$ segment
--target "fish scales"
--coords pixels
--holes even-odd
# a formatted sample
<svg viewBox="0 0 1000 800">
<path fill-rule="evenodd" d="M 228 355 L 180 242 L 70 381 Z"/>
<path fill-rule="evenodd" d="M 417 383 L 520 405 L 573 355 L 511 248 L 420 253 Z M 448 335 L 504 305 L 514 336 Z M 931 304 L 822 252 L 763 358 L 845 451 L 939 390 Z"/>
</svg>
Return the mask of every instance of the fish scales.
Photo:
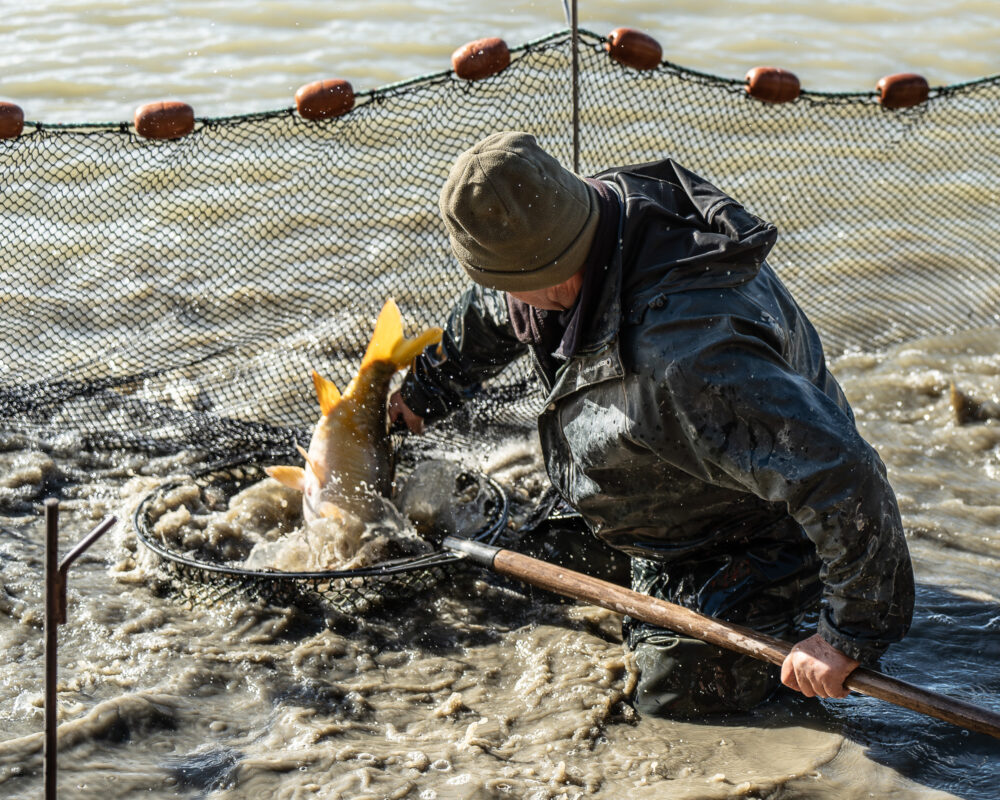
<svg viewBox="0 0 1000 800">
<path fill-rule="evenodd" d="M 373 515 L 368 509 L 375 497 L 389 496 L 393 478 L 393 463 L 385 401 L 392 377 L 398 368 L 393 362 L 376 361 L 363 368 L 336 408 L 322 417 L 315 427 L 308 452 L 309 458 L 318 466 L 320 474 L 329 476 L 330 488 L 326 495 L 331 496 L 335 483 L 339 483 L 339 494 L 334 503 L 366 519 Z M 308 494 L 313 485 L 307 484 L 306 506 L 310 505 Z"/>
<path fill-rule="evenodd" d="M 429 345 L 441 341 L 441 328 L 431 327 L 409 340 L 403 333 L 401 313 L 394 301 L 389 298 L 383 307 L 357 374 L 342 395 L 332 382 L 313 371 L 313 380 L 322 414 L 314 429 L 308 452 L 299 449 L 306 461 L 306 468 L 291 466 L 268 467 L 266 473 L 285 485 L 303 492 L 303 514 L 307 524 L 319 519 L 345 520 L 347 514 L 367 522 L 377 519 L 385 510 L 380 498 L 388 496 L 391 490 L 394 467 L 388 429 L 386 402 L 391 380 L 395 372 L 409 365 L 413 358 Z"/>
</svg>

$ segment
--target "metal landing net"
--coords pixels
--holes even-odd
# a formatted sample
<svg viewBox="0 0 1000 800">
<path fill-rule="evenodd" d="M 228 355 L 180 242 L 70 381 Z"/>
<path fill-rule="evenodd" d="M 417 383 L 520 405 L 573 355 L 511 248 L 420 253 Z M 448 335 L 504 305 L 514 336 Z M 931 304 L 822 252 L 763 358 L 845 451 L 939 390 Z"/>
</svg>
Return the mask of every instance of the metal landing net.
<svg viewBox="0 0 1000 800">
<path fill-rule="evenodd" d="M 156 533 L 156 523 L 170 510 L 162 501 L 170 492 L 188 481 L 179 480 L 167 481 L 145 497 L 134 511 L 133 522 L 140 543 L 159 557 L 160 584 L 168 591 L 194 605 L 209 606 L 235 595 L 270 604 L 307 606 L 319 604 L 351 616 L 359 616 L 393 602 L 424 594 L 438 583 L 460 558 L 449 552 L 438 550 L 424 554 L 400 558 L 357 569 L 304 572 L 250 569 L 183 550 Z M 265 479 L 264 463 L 250 461 L 215 465 L 193 476 L 192 480 L 207 505 L 223 504 L 243 489 Z M 460 476 L 475 484 L 488 495 L 485 505 L 487 512 L 479 529 L 460 532 L 463 537 L 493 544 L 506 528 L 509 515 L 507 498 L 502 488 L 487 476 L 464 471 Z"/>
</svg>

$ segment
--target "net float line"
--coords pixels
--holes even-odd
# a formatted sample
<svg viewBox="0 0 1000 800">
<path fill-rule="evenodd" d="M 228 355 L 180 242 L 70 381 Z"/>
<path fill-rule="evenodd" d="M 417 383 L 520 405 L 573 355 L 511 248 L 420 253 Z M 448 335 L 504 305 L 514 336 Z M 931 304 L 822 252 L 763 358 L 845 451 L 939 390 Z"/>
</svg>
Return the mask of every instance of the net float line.
<svg viewBox="0 0 1000 800">
<path fill-rule="evenodd" d="M 581 33 L 597 38 L 610 59 L 626 68 L 641 72 L 655 70 L 669 65 L 663 59 L 663 48 L 654 37 L 636 28 L 621 25 L 602 37 L 581 29 Z M 494 36 L 470 41 L 454 50 L 451 56 L 451 71 L 443 73 L 468 82 L 480 81 L 500 74 L 511 65 L 513 51 L 504 39 Z M 355 108 L 357 95 L 349 81 L 329 76 L 303 85 L 294 94 L 294 109 L 302 119 L 318 121 L 344 116 Z M 189 104 L 179 100 L 160 100 L 141 105 L 134 112 L 132 127 L 139 137 L 155 140 L 171 140 L 183 138 L 194 131 L 198 120 Z M 788 103 L 797 100 L 803 90 L 796 74 L 781 67 L 761 65 L 749 69 L 744 79 L 747 96 L 772 104 Z M 932 89 L 923 76 L 913 72 L 901 72 L 883 76 L 877 82 L 871 97 L 885 110 L 900 110 L 914 107 L 928 101 Z M 13 102 L 0 101 L 0 139 L 16 139 L 24 133 L 25 117 L 23 109 Z"/>
</svg>

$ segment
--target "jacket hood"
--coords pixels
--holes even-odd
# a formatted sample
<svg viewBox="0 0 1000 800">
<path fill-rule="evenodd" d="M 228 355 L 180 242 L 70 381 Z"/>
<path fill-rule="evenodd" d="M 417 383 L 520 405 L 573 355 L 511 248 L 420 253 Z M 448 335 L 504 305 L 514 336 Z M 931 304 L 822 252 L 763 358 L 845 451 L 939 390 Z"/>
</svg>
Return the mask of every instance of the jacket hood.
<svg viewBox="0 0 1000 800">
<path fill-rule="evenodd" d="M 755 277 L 777 238 L 776 226 L 751 214 L 739 203 L 702 178 L 669 159 L 661 162 L 618 168 L 599 174 L 598 178 L 613 184 L 625 202 L 627 225 L 622 234 L 623 299 L 626 313 L 658 296 L 689 290 L 728 287 L 744 284 Z"/>
</svg>

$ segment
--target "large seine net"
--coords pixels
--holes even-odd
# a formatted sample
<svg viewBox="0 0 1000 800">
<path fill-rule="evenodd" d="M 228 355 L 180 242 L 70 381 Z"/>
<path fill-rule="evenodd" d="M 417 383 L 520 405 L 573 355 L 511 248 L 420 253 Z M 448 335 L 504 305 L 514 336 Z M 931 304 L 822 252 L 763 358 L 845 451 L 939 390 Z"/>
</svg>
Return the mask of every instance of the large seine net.
<svg viewBox="0 0 1000 800">
<path fill-rule="evenodd" d="M 527 129 L 566 164 L 572 164 L 571 37 L 565 31 L 516 49 L 508 70 L 476 83 L 442 73 L 358 95 L 357 107 L 343 118 L 304 121 L 292 110 L 198 121 L 194 133 L 177 141 L 144 140 L 128 125 L 28 125 L 21 138 L 0 142 L 3 213 L 0 217 L 0 418 L 5 427 L 40 443 L 71 432 L 84 447 L 135 447 L 169 452 L 195 445 L 233 453 L 286 451 L 316 419 L 316 404 L 308 374 L 315 367 L 343 386 L 353 374 L 379 308 L 388 295 L 398 300 L 409 330 L 441 322 L 465 283 L 451 256 L 437 209 L 438 193 L 454 157 L 479 138 L 501 129 Z M 1000 78 L 933 90 L 926 104 L 900 111 L 882 110 L 873 94 L 805 93 L 792 104 L 771 105 L 747 97 L 740 82 L 692 72 L 667 63 L 652 71 L 636 72 L 609 59 L 600 36 L 583 32 L 580 41 L 580 172 L 670 156 L 708 178 L 781 230 L 771 261 L 818 327 L 830 352 L 878 348 L 920 336 L 997 326 L 996 235 L 997 181 L 1000 174 Z M 520 366 L 499 376 L 472 415 L 478 430 L 527 422 L 538 396 L 530 378 Z M 460 441 L 468 415 L 449 424 L 448 441 Z"/>
</svg>

